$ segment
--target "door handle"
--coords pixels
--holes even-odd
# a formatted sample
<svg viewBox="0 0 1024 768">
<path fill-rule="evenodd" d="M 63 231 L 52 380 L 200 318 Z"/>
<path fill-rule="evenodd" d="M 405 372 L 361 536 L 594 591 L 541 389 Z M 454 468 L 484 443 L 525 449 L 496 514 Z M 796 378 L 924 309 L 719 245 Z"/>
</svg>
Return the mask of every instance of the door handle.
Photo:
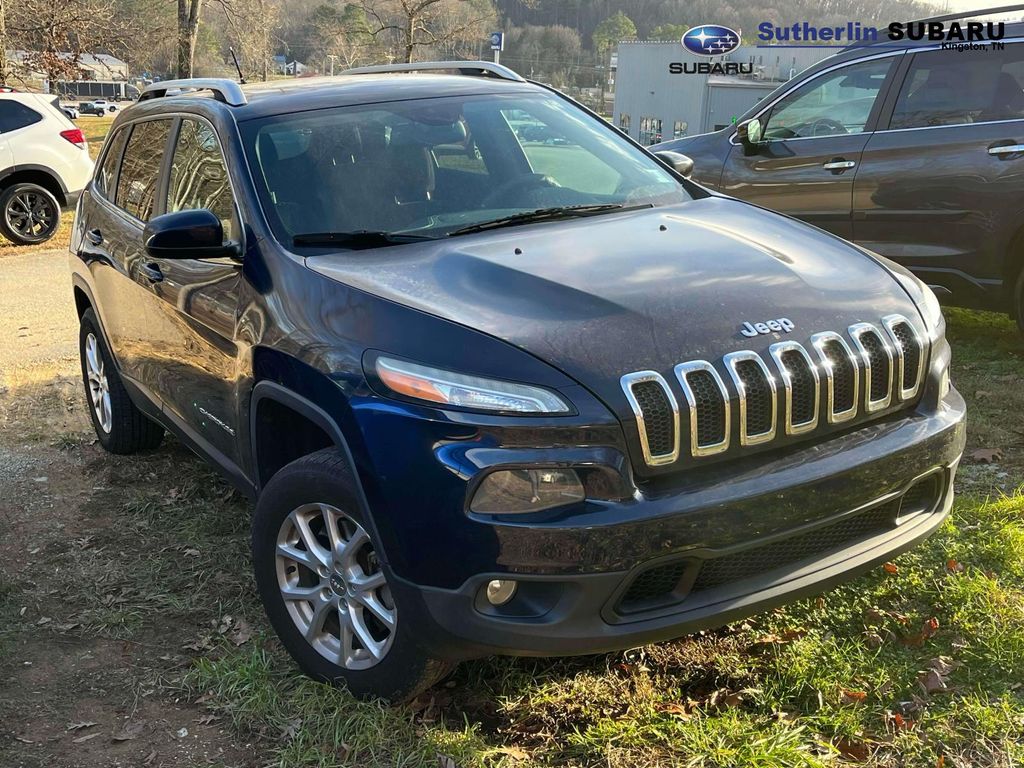
<svg viewBox="0 0 1024 768">
<path fill-rule="evenodd" d="M 838 171 L 846 170 L 856 166 L 856 161 L 848 161 L 842 158 L 836 158 L 828 162 L 824 163 L 822 167 L 827 170 Z"/>
<path fill-rule="evenodd" d="M 94 229 L 88 230 L 85 234 L 86 239 L 93 245 L 100 245 L 103 241 L 103 236 L 101 230 L 95 227 Z"/>
<path fill-rule="evenodd" d="M 1024 153 L 1024 144 L 1014 144 L 1010 145 L 993 146 L 988 148 L 988 154 L 1002 158 L 1005 155 Z"/>
<path fill-rule="evenodd" d="M 158 282 L 163 280 L 164 276 L 159 266 L 154 263 L 143 263 L 140 268 L 140 270 L 150 282 Z"/>
</svg>

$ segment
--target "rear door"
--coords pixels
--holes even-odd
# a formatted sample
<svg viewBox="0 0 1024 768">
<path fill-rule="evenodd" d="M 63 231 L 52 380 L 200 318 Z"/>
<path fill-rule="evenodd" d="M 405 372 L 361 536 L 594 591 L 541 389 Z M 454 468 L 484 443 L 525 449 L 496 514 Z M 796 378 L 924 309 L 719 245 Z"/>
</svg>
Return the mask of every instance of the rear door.
<svg viewBox="0 0 1024 768">
<path fill-rule="evenodd" d="M 755 155 L 748 156 L 741 145 L 733 145 L 726 160 L 720 188 L 723 192 L 804 220 L 847 238 L 852 236 L 851 216 L 854 175 L 882 104 L 889 77 L 899 59 L 898 54 L 885 54 L 838 66 L 814 76 L 795 87 L 760 114 L 765 143 Z"/>
<path fill-rule="evenodd" d="M 1001 287 L 1005 255 L 1024 215 L 1024 42 L 1007 43 L 1004 50 L 965 51 L 929 50 L 914 53 L 899 88 L 894 90 L 881 127 L 868 141 L 854 184 L 854 240 L 911 268 L 929 283 L 949 288 L 958 304 L 991 306 Z"/>
<path fill-rule="evenodd" d="M 174 337 L 158 312 L 145 266 L 147 259 L 143 245 L 143 231 L 146 221 L 158 213 L 158 192 L 160 173 L 173 120 L 167 117 L 137 122 L 119 129 L 104 160 L 94 188 L 96 205 L 82 207 L 88 218 L 83 223 L 82 248 L 90 265 L 104 329 L 122 373 L 145 390 L 156 402 L 159 397 L 156 383 L 163 358 Z M 116 175 L 110 174 L 107 164 L 118 160 Z M 123 140 L 124 150 L 119 154 L 114 152 Z M 104 184 L 111 187 L 100 191 L 96 187 Z"/>
</svg>

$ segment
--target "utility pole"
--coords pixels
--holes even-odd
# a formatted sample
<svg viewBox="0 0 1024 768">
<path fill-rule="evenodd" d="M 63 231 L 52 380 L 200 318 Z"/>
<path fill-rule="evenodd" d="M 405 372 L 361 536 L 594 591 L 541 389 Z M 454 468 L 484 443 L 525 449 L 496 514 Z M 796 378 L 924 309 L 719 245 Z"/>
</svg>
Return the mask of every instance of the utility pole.
<svg viewBox="0 0 1024 768">
<path fill-rule="evenodd" d="M 334 66 L 337 55 L 333 54 L 328 54 L 328 58 L 330 59 L 330 70 L 329 72 L 330 76 L 334 76 L 335 72 Z"/>
</svg>

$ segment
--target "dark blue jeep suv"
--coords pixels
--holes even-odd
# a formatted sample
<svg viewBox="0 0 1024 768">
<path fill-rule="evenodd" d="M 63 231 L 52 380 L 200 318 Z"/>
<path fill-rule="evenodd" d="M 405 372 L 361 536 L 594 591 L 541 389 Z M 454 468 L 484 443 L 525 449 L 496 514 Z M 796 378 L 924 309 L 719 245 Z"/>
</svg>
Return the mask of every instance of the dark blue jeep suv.
<svg viewBox="0 0 1024 768">
<path fill-rule="evenodd" d="M 304 672 L 362 694 L 402 699 L 435 682 L 460 659 L 489 654 L 553 655 L 599 652 L 677 637 L 828 588 L 910 547 L 938 527 L 951 506 L 953 476 L 964 445 L 964 402 L 951 387 L 943 319 L 932 292 L 902 267 L 806 224 L 703 189 L 683 177 L 680 156 L 655 157 L 566 97 L 493 64 L 449 62 L 357 69 L 341 77 L 239 86 L 223 79 L 156 83 L 117 118 L 76 216 L 71 263 L 81 330 L 82 368 L 98 440 L 116 454 L 156 447 L 169 429 L 256 501 L 251 544 L 257 585 L 273 626 Z"/>
</svg>

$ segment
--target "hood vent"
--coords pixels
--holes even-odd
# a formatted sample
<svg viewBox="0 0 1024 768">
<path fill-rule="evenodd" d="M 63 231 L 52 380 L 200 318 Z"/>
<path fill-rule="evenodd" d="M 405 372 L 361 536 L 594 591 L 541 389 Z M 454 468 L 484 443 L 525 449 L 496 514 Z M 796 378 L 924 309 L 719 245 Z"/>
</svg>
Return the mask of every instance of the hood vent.
<svg viewBox="0 0 1024 768">
<path fill-rule="evenodd" d="M 681 429 L 687 430 L 689 457 L 698 458 L 725 452 L 734 438 L 743 446 L 766 445 L 781 435 L 792 436 L 812 433 L 821 424 L 839 424 L 913 400 L 921 390 L 927 355 L 924 339 L 907 317 L 893 315 L 883 318 L 880 327 L 867 322 L 849 326 L 846 336 L 832 331 L 813 334 L 808 348 L 793 340 L 772 344 L 765 359 L 755 351 L 745 350 L 725 354 L 721 362 L 723 377 L 713 364 L 703 359 L 675 365 L 674 377 L 684 397 L 686 425 L 681 428 L 681 416 L 673 390 L 665 378 L 655 371 L 642 371 L 622 376 L 621 384 L 634 412 L 645 464 L 654 467 L 675 463 L 681 452 Z M 738 435 L 733 435 L 733 419 L 738 423 Z"/>
</svg>

